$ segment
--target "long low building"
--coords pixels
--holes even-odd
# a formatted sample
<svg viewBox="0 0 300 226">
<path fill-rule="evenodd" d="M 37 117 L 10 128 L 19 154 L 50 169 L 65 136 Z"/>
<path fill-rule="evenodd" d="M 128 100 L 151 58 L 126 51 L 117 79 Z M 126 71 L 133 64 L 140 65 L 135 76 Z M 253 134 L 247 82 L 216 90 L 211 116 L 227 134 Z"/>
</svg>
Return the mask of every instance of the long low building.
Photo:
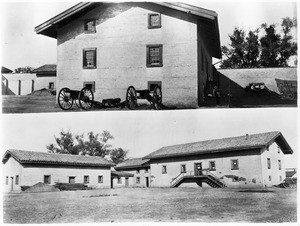
<svg viewBox="0 0 300 226">
<path fill-rule="evenodd" d="M 22 186 L 31 186 L 39 182 L 41 182 L 52 185 L 56 183 L 83 183 L 92 188 L 110 188 L 111 178 L 111 167 L 114 166 L 114 163 L 103 158 L 94 156 L 84 156 L 61 154 L 54 154 L 39 152 L 16 150 L 8 150 L 4 155 L 2 161 L 4 165 L 3 170 L 3 174 L 5 178 L 3 187 L 5 192 L 16 191 L 20 191 Z"/>
<path fill-rule="evenodd" d="M 281 183 L 285 178 L 284 155 L 294 153 L 291 148 L 283 136 L 280 132 L 269 132 L 258 134 L 250 135 L 191 143 L 177 145 L 164 147 L 144 157 L 149 160 L 151 172 L 151 187 L 176 187 L 182 184 L 191 183 L 201 186 L 208 184 L 212 187 L 253 188 L 258 188 L 269 187 Z"/>
</svg>

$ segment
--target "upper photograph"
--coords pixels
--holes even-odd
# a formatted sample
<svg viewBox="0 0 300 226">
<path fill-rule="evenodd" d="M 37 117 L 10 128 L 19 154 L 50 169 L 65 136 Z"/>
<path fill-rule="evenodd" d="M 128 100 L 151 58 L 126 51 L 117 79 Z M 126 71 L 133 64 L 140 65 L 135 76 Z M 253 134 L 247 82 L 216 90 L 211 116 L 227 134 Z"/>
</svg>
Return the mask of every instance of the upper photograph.
<svg viewBox="0 0 300 226">
<path fill-rule="evenodd" d="M 58 3 L 19 2 L 11 3 L 1 3 L 2 12 L 1 18 L 2 24 L 1 41 L 2 113 L 25 113 L 123 110 L 169 110 L 221 108 L 297 107 L 297 2 L 222 2 L 218 3 L 198 2 L 124 2 L 114 3 L 104 2 Z"/>
</svg>

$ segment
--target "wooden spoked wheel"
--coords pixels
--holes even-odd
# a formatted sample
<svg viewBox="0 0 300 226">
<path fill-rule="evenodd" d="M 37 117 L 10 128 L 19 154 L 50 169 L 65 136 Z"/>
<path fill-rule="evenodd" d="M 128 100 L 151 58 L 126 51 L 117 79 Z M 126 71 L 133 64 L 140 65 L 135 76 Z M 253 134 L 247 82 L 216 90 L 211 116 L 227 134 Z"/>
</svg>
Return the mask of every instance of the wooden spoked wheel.
<svg viewBox="0 0 300 226">
<path fill-rule="evenodd" d="M 158 108 L 159 110 L 162 103 L 162 92 L 160 87 L 158 86 L 156 86 L 153 91 L 153 103 L 154 109 L 158 110 Z"/>
<path fill-rule="evenodd" d="M 131 87 L 128 87 L 126 95 L 126 99 L 127 107 L 132 110 L 133 108 L 134 110 L 137 105 L 137 97 L 135 88 L 133 86 L 129 86 Z"/>
<path fill-rule="evenodd" d="M 80 91 L 78 99 L 79 99 L 79 103 L 80 107 L 84 110 L 88 110 L 92 108 L 94 100 L 94 96 L 93 92 L 89 89 L 85 87 L 86 88 L 84 88 Z"/>
<path fill-rule="evenodd" d="M 71 109 L 71 108 L 73 105 L 73 99 L 71 95 L 70 90 L 69 88 L 63 88 L 59 91 L 58 98 L 58 104 L 62 110 L 67 110 Z"/>
</svg>

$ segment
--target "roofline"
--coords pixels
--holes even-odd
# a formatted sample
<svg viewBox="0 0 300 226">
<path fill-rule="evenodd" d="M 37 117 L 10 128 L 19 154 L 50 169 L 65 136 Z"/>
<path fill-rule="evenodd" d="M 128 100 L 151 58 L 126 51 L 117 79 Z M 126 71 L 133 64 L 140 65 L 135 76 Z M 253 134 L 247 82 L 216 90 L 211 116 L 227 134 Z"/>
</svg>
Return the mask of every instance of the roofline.
<svg viewBox="0 0 300 226">
<path fill-rule="evenodd" d="M 268 143 L 269 146 L 273 141 L 274 143 L 274 141 L 278 144 L 275 140 L 279 137 L 283 140 L 284 144 L 287 146 L 290 151 L 289 153 L 283 153 L 286 154 L 293 154 L 293 150 L 292 149 L 284 137 L 281 132 L 278 131 L 278 134 L 273 137 Z"/>
<path fill-rule="evenodd" d="M 35 27 L 34 30 L 37 34 L 40 34 L 42 31 L 59 22 L 71 15 L 81 10 L 90 5 L 94 4 L 96 2 L 82 2 L 75 5 L 59 14 L 55 16 L 41 24 Z"/>
<path fill-rule="evenodd" d="M 232 151 L 241 150 L 258 149 L 265 148 L 265 145 L 259 145 L 255 146 L 248 146 L 233 148 L 222 149 L 214 150 L 205 151 L 189 153 L 180 153 L 167 155 L 161 156 L 163 155 L 151 157 L 146 157 L 148 156 L 143 157 L 143 159 L 156 159 L 165 158 L 174 157 L 189 156 L 200 155 L 204 154 L 208 154 L 224 152 L 228 152 Z"/>
<path fill-rule="evenodd" d="M 145 168 L 150 166 L 148 162 L 147 165 L 137 165 L 123 166 L 116 166 L 113 168 L 118 169 L 124 169 L 139 168 Z"/>
</svg>

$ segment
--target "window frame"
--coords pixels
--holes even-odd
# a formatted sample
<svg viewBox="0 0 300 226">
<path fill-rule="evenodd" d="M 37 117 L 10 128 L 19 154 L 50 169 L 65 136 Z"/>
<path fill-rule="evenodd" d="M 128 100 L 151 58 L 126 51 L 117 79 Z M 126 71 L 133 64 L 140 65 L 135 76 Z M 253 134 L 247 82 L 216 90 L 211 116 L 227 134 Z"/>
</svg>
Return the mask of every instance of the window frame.
<svg viewBox="0 0 300 226">
<path fill-rule="evenodd" d="M 49 82 L 49 89 L 54 89 L 54 82 Z"/>
<path fill-rule="evenodd" d="M 86 87 L 86 85 L 92 85 L 92 88 L 91 90 L 94 94 L 96 92 L 95 89 L 95 81 L 84 81 L 83 83 L 83 87 Z"/>
<path fill-rule="evenodd" d="M 157 86 L 159 86 L 162 90 L 162 82 L 160 81 L 148 81 L 148 90 L 151 92 L 155 91 L 154 90 L 154 88 L 152 89 L 151 90 L 151 85 L 153 87 L 154 84 L 154 87 Z"/>
<path fill-rule="evenodd" d="M 67 177 L 69 178 L 68 182 L 69 181 L 69 184 L 74 184 L 70 182 L 71 180 L 71 179 L 75 178 L 74 179 L 74 183 L 76 183 L 76 176 L 71 176 Z"/>
<path fill-rule="evenodd" d="M 136 177 L 136 184 L 140 184 L 140 177 Z"/>
<path fill-rule="evenodd" d="M 16 175 L 15 180 L 15 185 L 18 185 L 19 183 L 19 175 Z"/>
<path fill-rule="evenodd" d="M 282 169 L 281 160 L 278 160 L 278 170 L 281 170 Z"/>
<path fill-rule="evenodd" d="M 98 175 L 98 183 L 103 183 L 103 175 Z"/>
<path fill-rule="evenodd" d="M 167 165 L 162 165 L 162 174 L 167 174 Z"/>
<path fill-rule="evenodd" d="M 212 171 L 216 171 L 216 166 L 215 161 L 209 161 L 209 170 Z M 211 163 L 214 163 L 214 167 L 211 166 Z"/>
<path fill-rule="evenodd" d="M 88 175 L 84 175 L 83 182 L 84 184 L 88 184 L 89 182 L 89 176 Z M 86 181 L 86 179 L 87 179 L 87 180 Z"/>
<path fill-rule="evenodd" d="M 271 169 L 271 159 L 269 158 L 267 158 L 267 169 Z"/>
<path fill-rule="evenodd" d="M 157 29 L 162 27 L 161 18 L 161 14 L 159 13 L 148 13 L 148 29 Z M 158 16 L 158 25 L 152 25 L 151 22 L 151 17 L 153 16 Z"/>
<path fill-rule="evenodd" d="M 272 181 L 272 178 L 270 174 L 268 177 L 269 181 Z"/>
<path fill-rule="evenodd" d="M 6 178 L 5 184 L 8 185 L 9 183 L 9 177 L 7 175 Z"/>
<path fill-rule="evenodd" d="M 51 175 L 44 175 L 44 183 L 47 184 L 51 184 Z M 45 179 L 47 178 L 50 180 Z"/>
<path fill-rule="evenodd" d="M 232 159 L 231 162 L 231 170 L 239 170 L 239 164 L 238 159 Z M 235 168 L 234 161 L 238 162 L 237 163 Z"/>
<path fill-rule="evenodd" d="M 161 44 L 149 44 L 147 45 L 146 46 L 146 67 L 150 67 L 148 68 L 155 67 L 163 67 L 163 45 Z M 150 48 L 159 48 L 159 63 L 150 63 Z"/>
<path fill-rule="evenodd" d="M 83 64 L 82 63 L 83 69 L 96 69 L 97 67 L 97 48 L 84 48 L 83 50 L 83 54 L 82 58 Z M 94 53 L 93 65 L 92 66 L 88 66 L 86 60 L 86 53 L 91 51 L 95 52 Z"/>
<path fill-rule="evenodd" d="M 85 19 L 84 22 L 84 32 L 88 34 L 92 33 L 96 33 L 96 19 Z M 89 22 L 93 22 L 93 30 L 89 30 L 87 25 Z"/>
</svg>

